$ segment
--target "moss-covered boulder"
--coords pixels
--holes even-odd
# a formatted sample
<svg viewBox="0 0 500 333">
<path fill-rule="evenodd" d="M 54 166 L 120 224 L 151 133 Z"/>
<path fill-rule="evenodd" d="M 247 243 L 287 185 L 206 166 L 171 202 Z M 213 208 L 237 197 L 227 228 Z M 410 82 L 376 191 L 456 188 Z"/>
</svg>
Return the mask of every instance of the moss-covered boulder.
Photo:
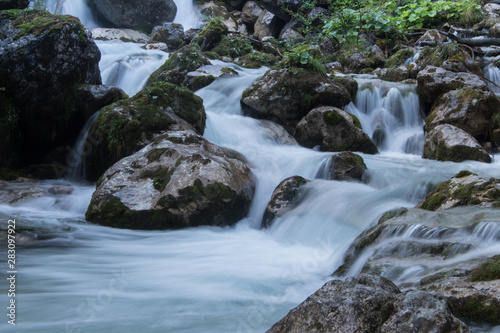
<svg viewBox="0 0 500 333">
<path fill-rule="evenodd" d="M 403 48 L 398 51 L 391 56 L 390 56 L 386 62 L 384 67 L 386 68 L 390 68 L 392 69 L 400 66 L 405 64 L 406 61 L 410 58 L 414 56 L 415 52 L 413 49 L 407 48 Z"/>
<path fill-rule="evenodd" d="M 343 181 L 354 181 L 352 180 L 362 181 L 364 175 L 367 170 L 367 167 L 362 157 L 357 154 L 353 153 L 349 151 L 345 151 L 338 154 L 333 155 L 330 159 L 327 169 L 323 176 L 328 179 Z"/>
<path fill-rule="evenodd" d="M 206 116 L 202 100 L 187 89 L 167 83 L 156 83 L 147 87 L 131 98 L 119 101 L 102 109 L 95 121 L 91 124 L 86 144 L 90 151 L 85 157 L 85 166 L 87 178 L 95 180 L 100 177 L 105 170 L 119 160 L 137 151 L 149 143 L 155 137 L 168 130 L 185 129 L 191 129 L 202 134 L 205 127 Z"/>
<path fill-rule="evenodd" d="M 194 71 L 200 67 L 206 65 L 210 65 L 210 61 L 206 56 L 202 54 L 198 44 L 190 44 L 183 47 L 177 51 L 171 54 L 167 61 L 149 76 L 148 83 L 149 84 L 156 82 L 167 82 L 178 85 L 188 85 L 187 73 Z"/>
<path fill-rule="evenodd" d="M 275 220 L 295 208 L 300 201 L 301 188 L 309 182 L 311 182 L 299 176 L 294 176 L 285 179 L 277 186 L 273 193 L 264 213 L 261 223 L 261 228 L 268 228 L 273 224 Z"/>
<path fill-rule="evenodd" d="M 272 54 L 260 52 L 255 50 L 241 57 L 234 59 L 234 62 L 239 65 L 246 68 L 251 68 L 255 69 L 260 67 L 265 66 L 271 67 L 278 63 L 279 59 L 278 57 Z"/>
<path fill-rule="evenodd" d="M 104 85 L 83 85 L 75 90 L 75 99 L 77 107 L 88 119 L 96 112 L 102 108 L 119 100 L 128 98 L 128 95 L 121 89 L 116 87 Z"/>
<path fill-rule="evenodd" d="M 430 111 L 432 106 L 440 95 L 444 94 L 452 90 L 462 89 L 471 89 L 481 91 L 488 91 L 487 85 L 479 76 L 469 73 L 459 73 L 451 72 L 439 67 L 432 66 L 428 66 L 419 72 L 417 76 L 418 87 L 417 88 L 418 94 L 420 98 L 420 102 L 424 109 L 425 114 Z"/>
<path fill-rule="evenodd" d="M 172 22 L 176 16 L 177 10 L 177 6 L 173 0 L 90 0 L 90 4 L 96 9 L 97 13 L 104 17 L 108 21 L 120 28 L 129 28 L 142 31 L 149 34 L 154 27 L 160 25 L 164 22 Z"/>
<path fill-rule="evenodd" d="M 358 151 L 370 154 L 377 154 L 378 150 L 375 144 L 366 133 L 362 130 L 358 119 L 354 116 L 343 110 L 333 107 L 319 107 L 310 111 L 297 125 L 295 137 L 300 144 L 306 147 L 310 147 L 319 146 L 321 151 L 347 151 L 345 150 Z"/>
<path fill-rule="evenodd" d="M 340 51 L 339 59 L 344 68 L 347 72 L 359 73 L 365 69 L 374 69 L 378 67 L 382 67 L 385 60 L 385 56 L 381 49 L 376 45 L 375 45 L 368 49 L 357 49 L 345 51 Z"/>
<path fill-rule="evenodd" d="M 107 170 L 98 182 L 86 215 L 87 220 L 106 226 L 134 229 L 177 229 L 202 225 L 225 226 L 234 224 L 244 217 L 248 211 L 254 192 L 254 184 L 251 173 L 242 156 L 235 151 L 214 145 L 192 131 L 178 131 L 167 133 L 156 138 L 153 142 L 136 153 L 121 160 Z"/>
<path fill-rule="evenodd" d="M 450 91 L 439 97 L 433 106 L 426 120 L 425 130 L 430 131 L 440 124 L 449 124 L 459 128 L 470 134 L 480 142 L 486 142 L 490 141 L 493 132 L 494 116 L 500 113 L 500 99 L 493 93 L 489 91 L 485 91 L 469 89 L 459 89 Z"/>
<path fill-rule="evenodd" d="M 234 31 L 238 30 L 238 24 L 237 20 L 233 14 L 235 12 L 229 12 L 225 4 L 218 0 L 208 0 L 206 1 L 199 1 L 195 2 L 196 7 L 200 14 L 201 20 L 205 22 L 215 19 L 221 21 L 225 26 L 227 31 L 228 30 Z"/>
<path fill-rule="evenodd" d="M 345 87 L 349 93 L 351 97 L 352 100 L 354 101 L 356 97 L 358 89 L 358 83 L 355 79 L 350 76 L 338 75 L 331 75 L 330 78 L 332 78 L 334 82 L 338 83 Z"/>
<path fill-rule="evenodd" d="M 469 171 L 462 171 L 449 180 L 440 184 L 437 188 L 426 196 L 416 207 L 434 211 L 446 209 L 459 206 L 469 206 L 471 205 L 490 208 L 495 208 L 500 207 L 500 180 L 492 178 L 488 181 Z"/>
<path fill-rule="evenodd" d="M 277 70 L 270 70 L 261 78 L 253 83 L 248 89 L 243 92 L 241 103 L 244 113 L 253 117 L 271 120 L 285 126 L 292 134 L 296 125 L 311 109 L 321 105 L 329 105 L 338 107 L 342 107 L 346 105 L 351 101 L 351 97 L 347 89 L 342 85 L 320 74 L 300 68 L 293 67 Z"/>
<path fill-rule="evenodd" d="M 424 146 L 423 158 L 432 159 L 440 161 L 446 161 L 461 162 L 467 160 L 472 160 L 489 163 L 491 162 L 491 157 L 475 138 L 461 129 L 449 124 L 435 126 L 426 136 Z"/>
<path fill-rule="evenodd" d="M 215 46 L 221 42 L 224 36 L 228 33 L 228 29 L 224 22 L 219 16 L 210 20 L 203 29 L 197 36 L 193 38 L 192 43 L 196 43 L 200 47 L 202 51 L 211 51 Z"/>
<path fill-rule="evenodd" d="M 11 10 L 0 12 L 0 131 L 2 135 L 0 139 L 0 165 L 15 167 L 40 163 L 45 160 L 49 163 L 54 162 L 46 155 L 57 147 L 68 145 L 77 135 L 87 118 L 76 106 L 74 91 L 83 84 L 101 84 L 98 64 L 100 57 L 99 50 L 77 18 L 65 15 L 60 16 L 37 10 Z"/>
<path fill-rule="evenodd" d="M 253 46 L 252 48 L 251 42 L 248 37 L 246 37 L 240 34 L 229 34 L 231 35 L 224 36 L 220 43 L 212 50 L 220 56 L 224 56 L 232 58 L 235 58 L 243 56 L 253 51 Z"/>
</svg>

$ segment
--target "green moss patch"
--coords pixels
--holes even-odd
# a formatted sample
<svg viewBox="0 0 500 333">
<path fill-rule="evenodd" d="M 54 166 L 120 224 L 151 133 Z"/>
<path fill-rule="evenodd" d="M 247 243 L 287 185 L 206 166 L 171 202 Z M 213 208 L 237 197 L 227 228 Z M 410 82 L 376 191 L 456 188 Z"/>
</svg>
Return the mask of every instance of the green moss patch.
<svg viewBox="0 0 500 333">
<path fill-rule="evenodd" d="M 492 258 L 475 269 L 470 272 L 468 279 L 473 282 L 484 281 L 489 281 L 496 280 L 500 279 L 500 255 Z"/>
</svg>

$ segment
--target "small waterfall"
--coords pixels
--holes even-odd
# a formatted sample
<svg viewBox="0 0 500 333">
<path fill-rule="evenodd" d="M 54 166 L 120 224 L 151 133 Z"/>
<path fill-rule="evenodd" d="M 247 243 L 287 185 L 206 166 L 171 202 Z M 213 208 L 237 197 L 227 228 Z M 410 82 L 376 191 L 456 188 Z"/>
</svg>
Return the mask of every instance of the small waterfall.
<svg viewBox="0 0 500 333">
<path fill-rule="evenodd" d="M 98 21 L 97 16 L 93 11 L 89 4 L 87 0 L 46 0 L 42 2 L 49 12 L 56 14 L 66 14 L 78 17 L 84 26 L 89 29 L 93 29 L 99 27 L 100 25 Z M 31 7 L 36 6 L 36 2 L 32 0 Z"/>
<path fill-rule="evenodd" d="M 84 162 L 85 152 L 85 146 L 87 137 L 91 124 L 98 116 L 99 112 L 96 112 L 89 118 L 83 127 L 80 133 L 70 154 L 71 164 L 72 168 L 70 172 L 67 172 L 66 178 L 71 181 L 85 181 L 85 166 Z"/>
<path fill-rule="evenodd" d="M 422 154 L 424 136 L 423 129 L 423 118 L 420 111 L 418 96 L 416 92 L 416 85 L 412 84 L 404 84 L 387 82 L 379 80 L 374 80 L 358 79 L 359 88 L 355 102 L 348 105 L 345 110 L 358 117 L 365 132 L 370 135 L 381 151 L 385 151 L 398 152 L 418 155 Z"/>
<path fill-rule="evenodd" d="M 146 50 L 142 48 L 140 44 L 133 43 L 96 41 L 102 55 L 99 65 L 103 83 L 107 85 L 116 86 L 124 90 L 128 95 L 132 96 L 142 89 L 146 82 L 150 74 L 164 63 L 168 57 L 168 53 L 157 50 Z"/>
<path fill-rule="evenodd" d="M 483 76 L 492 82 L 487 82 L 488 86 L 491 90 L 497 94 L 499 94 L 500 92 L 500 69 L 496 66 L 492 64 L 490 64 L 483 70 L 484 74 L 485 75 Z"/>
<path fill-rule="evenodd" d="M 199 27 L 200 23 L 198 14 L 194 7 L 193 1 L 189 0 L 173 0 L 176 4 L 177 8 L 177 13 L 174 22 L 181 24 L 184 28 L 186 30 Z"/>
</svg>

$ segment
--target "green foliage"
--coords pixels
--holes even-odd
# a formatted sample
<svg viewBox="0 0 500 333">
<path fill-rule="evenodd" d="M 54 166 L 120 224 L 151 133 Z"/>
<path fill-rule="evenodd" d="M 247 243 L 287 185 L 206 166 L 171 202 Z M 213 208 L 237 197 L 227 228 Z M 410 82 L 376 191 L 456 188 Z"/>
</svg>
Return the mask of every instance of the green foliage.
<svg viewBox="0 0 500 333">
<path fill-rule="evenodd" d="M 316 47 L 306 44 L 294 48 L 288 52 L 286 52 L 281 62 L 280 63 L 280 67 L 284 67 L 287 68 L 292 67 L 296 67 L 303 68 L 316 73 L 326 76 L 326 70 L 320 50 Z"/>
</svg>

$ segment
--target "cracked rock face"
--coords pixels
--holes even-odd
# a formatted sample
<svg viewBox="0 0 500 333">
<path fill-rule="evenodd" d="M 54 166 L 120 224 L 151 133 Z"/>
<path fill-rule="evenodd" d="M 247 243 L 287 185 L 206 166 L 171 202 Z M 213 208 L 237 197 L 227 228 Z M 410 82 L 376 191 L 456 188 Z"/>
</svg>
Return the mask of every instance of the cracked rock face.
<svg viewBox="0 0 500 333">
<path fill-rule="evenodd" d="M 345 332 L 443 332 L 469 332 L 467 326 L 451 314 L 448 305 L 444 299 L 423 291 L 403 293 L 390 281 L 382 277 L 363 274 L 357 277 L 349 277 L 345 281 L 337 280 L 329 281 L 319 290 L 290 312 L 270 329 L 267 333 L 287 332 L 291 333 L 308 332 L 322 333 Z"/>
<path fill-rule="evenodd" d="M 214 145 L 192 131 L 176 131 L 165 134 L 157 138 L 153 142 L 136 153 L 119 161 L 105 172 L 99 181 L 86 215 L 88 220 L 99 224 L 122 228 L 139 229 L 176 229 L 204 225 L 225 226 L 234 224 L 244 217 L 248 211 L 254 192 L 254 183 L 251 172 L 240 154 L 232 150 Z"/>
</svg>

